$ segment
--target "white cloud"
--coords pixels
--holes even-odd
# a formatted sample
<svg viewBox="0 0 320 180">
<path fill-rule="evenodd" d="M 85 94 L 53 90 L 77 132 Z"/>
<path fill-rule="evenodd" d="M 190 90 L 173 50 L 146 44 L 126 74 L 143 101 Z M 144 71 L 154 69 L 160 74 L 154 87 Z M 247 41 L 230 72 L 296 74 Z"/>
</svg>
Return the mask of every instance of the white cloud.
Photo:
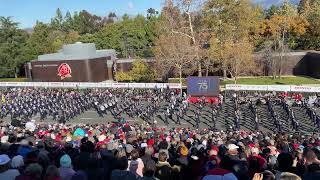
<svg viewBox="0 0 320 180">
<path fill-rule="evenodd" d="M 128 7 L 129 9 L 133 9 L 134 7 L 134 6 L 133 2 L 129 1 L 128 3 Z"/>
</svg>

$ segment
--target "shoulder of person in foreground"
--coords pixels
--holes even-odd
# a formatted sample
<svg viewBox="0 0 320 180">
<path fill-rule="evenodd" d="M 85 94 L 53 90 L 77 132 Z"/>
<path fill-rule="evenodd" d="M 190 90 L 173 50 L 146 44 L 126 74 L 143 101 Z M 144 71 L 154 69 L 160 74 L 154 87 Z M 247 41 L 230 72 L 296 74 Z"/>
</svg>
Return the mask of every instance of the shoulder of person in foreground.
<svg viewBox="0 0 320 180">
<path fill-rule="evenodd" d="M 230 171 L 218 168 L 216 169 L 215 169 L 208 173 L 207 175 L 203 176 L 202 180 L 205 180 L 220 179 L 237 180 L 237 177 Z"/>
<path fill-rule="evenodd" d="M 0 173 L 0 177 L 3 178 L 12 178 L 16 177 L 20 175 L 19 171 L 16 169 L 8 169 L 7 171 Z"/>
<path fill-rule="evenodd" d="M 111 180 L 126 180 L 131 179 L 135 180 L 136 179 L 136 175 L 129 171 L 116 169 L 117 170 L 113 170 L 111 174 Z"/>
</svg>

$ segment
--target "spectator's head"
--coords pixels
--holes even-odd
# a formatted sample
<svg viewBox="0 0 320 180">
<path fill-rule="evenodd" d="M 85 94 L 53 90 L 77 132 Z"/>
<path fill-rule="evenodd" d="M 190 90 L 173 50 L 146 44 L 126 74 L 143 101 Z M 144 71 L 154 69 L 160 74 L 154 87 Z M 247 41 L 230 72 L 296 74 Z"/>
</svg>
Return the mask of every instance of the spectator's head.
<svg viewBox="0 0 320 180">
<path fill-rule="evenodd" d="M 160 152 L 159 155 L 158 160 L 161 162 L 166 162 L 167 160 L 167 156 L 166 152 Z"/>
<path fill-rule="evenodd" d="M 156 166 L 154 161 L 152 160 L 147 160 L 145 164 L 144 163 L 143 175 L 147 177 L 153 177 L 156 170 Z"/>
<path fill-rule="evenodd" d="M 116 158 L 119 159 L 123 157 L 126 157 L 126 150 L 123 148 L 119 148 L 116 154 Z"/>
<path fill-rule="evenodd" d="M 0 172 L 2 172 L 7 171 L 10 167 L 10 161 L 11 161 L 8 155 L 4 154 L 2 155 L 0 155 Z"/>
<path fill-rule="evenodd" d="M 229 144 L 227 148 L 228 150 L 228 154 L 231 155 L 237 155 L 238 153 L 239 146 L 237 146 L 234 144 Z"/>
<path fill-rule="evenodd" d="M 259 159 L 257 157 L 253 156 L 254 157 L 249 158 L 248 162 L 249 166 L 250 167 L 248 167 L 250 171 L 256 172 L 260 172 L 261 168 L 259 163 Z"/>
<path fill-rule="evenodd" d="M 320 145 L 316 146 L 318 147 L 313 147 L 312 149 L 316 155 L 318 160 L 320 160 Z M 319 143 L 320 143 L 320 142 L 319 141 Z"/>
<path fill-rule="evenodd" d="M 45 143 L 42 141 L 37 141 L 36 143 L 36 147 L 39 149 L 45 149 Z"/>
<path fill-rule="evenodd" d="M 183 156 L 187 156 L 188 154 L 188 148 L 185 146 L 181 146 L 180 149 L 180 155 Z"/>
<path fill-rule="evenodd" d="M 29 141 L 25 139 L 23 139 L 22 141 L 21 139 L 20 145 L 23 146 L 29 146 Z"/>
<path fill-rule="evenodd" d="M 219 164 L 222 169 L 226 169 L 227 170 L 232 171 L 235 164 L 235 160 L 234 162 L 229 156 L 225 155 L 223 156 L 222 156 L 220 164 Z"/>
<path fill-rule="evenodd" d="M 154 151 L 153 147 L 147 147 L 145 150 L 145 155 L 147 155 L 151 156 L 154 152 Z"/>
<path fill-rule="evenodd" d="M 25 157 L 25 164 L 37 163 L 38 157 L 38 156 L 36 152 L 37 151 L 30 151 L 32 152 L 27 153 Z"/>
<path fill-rule="evenodd" d="M 41 177 L 41 176 L 43 169 L 38 163 L 31 163 L 33 164 L 29 164 L 26 168 L 24 172 L 25 175 L 27 176 L 31 176 L 37 179 L 40 179 Z"/>
<path fill-rule="evenodd" d="M 251 154 L 254 155 L 259 155 L 259 149 L 255 147 L 254 147 L 252 148 L 251 149 Z"/>
<path fill-rule="evenodd" d="M 118 169 L 122 170 L 126 170 L 128 167 L 128 160 L 126 156 L 124 156 L 120 158 L 117 160 Z"/>
<path fill-rule="evenodd" d="M 11 167 L 14 168 L 18 168 L 23 166 L 24 165 L 24 161 L 22 156 L 20 155 L 16 155 L 18 156 L 13 157 L 11 163 Z"/>
<path fill-rule="evenodd" d="M 307 165 L 309 165 L 314 163 L 318 163 L 319 161 L 317 157 L 315 152 L 311 149 L 306 149 L 303 154 L 305 163 Z"/>
<path fill-rule="evenodd" d="M 60 166 L 64 168 L 70 168 L 72 164 L 72 161 L 69 155 L 67 154 L 63 155 L 60 159 Z"/>
<path fill-rule="evenodd" d="M 281 172 L 280 180 L 301 180 L 301 178 L 295 174 L 287 172 L 283 172 L 282 174 Z"/>
<path fill-rule="evenodd" d="M 263 174 L 263 180 L 275 180 L 275 176 L 271 171 L 266 170 L 260 174 Z"/>
<path fill-rule="evenodd" d="M 292 169 L 293 161 L 294 160 L 291 154 L 287 153 L 280 153 L 277 159 L 278 165 L 279 170 L 282 172 L 288 172 Z"/>
<path fill-rule="evenodd" d="M 130 154 L 133 150 L 134 148 L 131 144 L 127 144 L 125 147 L 126 153 Z"/>
<path fill-rule="evenodd" d="M 267 162 L 270 168 L 274 169 L 275 165 L 276 167 L 277 161 L 277 157 L 273 156 L 269 156 L 268 161 L 269 162 Z"/>
<path fill-rule="evenodd" d="M 131 152 L 131 156 L 132 160 L 137 160 L 139 157 L 139 151 L 137 149 L 133 149 Z"/>
<path fill-rule="evenodd" d="M 159 149 L 166 149 L 164 150 L 168 149 L 169 144 L 168 143 L 168 142 L 164 140 L 160 142 L 159 145 Z"/>
<path fill-rule="evenodd" d="M 50 159 L 46 153 L 45 152 L 41 152 L 38 154 L 37 161 L 43 168 L 44 168 L 48 167 L 50 163 Z"/>
<path fill-rule="evenodd" d="M 52 165 L 47 168 L 45 176 L 45 180 L 55 179 L 60 177 L 60 175 L 59 170 L 56 166 Z"/>
<path fill-rule="evenodd" d="M 218 147 L 214 146 L 212 146 L 210 150 L 208 152 L 209 156 L 217 156 L 219 151 Z"/>
<path fill-rule="evenodd" d="M 95 153 L 94 152 L 94 148 L 95 148 L 94 144 L 90 141 L 85 141 L 87 142 L 82 143 L 80 147 L 81 152 Z"/>
</svg>

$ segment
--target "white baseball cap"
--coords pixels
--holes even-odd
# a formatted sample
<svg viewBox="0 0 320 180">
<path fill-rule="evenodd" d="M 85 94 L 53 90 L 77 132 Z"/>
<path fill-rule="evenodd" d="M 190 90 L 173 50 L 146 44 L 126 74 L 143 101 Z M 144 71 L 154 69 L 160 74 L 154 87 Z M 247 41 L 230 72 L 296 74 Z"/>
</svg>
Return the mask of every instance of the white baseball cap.
<svg viewBox="0 0 320 180">
<path fill-rule="evenodd" d="M 240 147 L 234 144 L 229 144 L 227 148 L 230 150 L 234 149 L 238 149 Z"/>
<path fill-rule="evenodd" d="M 141 148 L 143 148 L 147 147 L 147 143 L 142 143 L 141 146 Z"/>
</svg>

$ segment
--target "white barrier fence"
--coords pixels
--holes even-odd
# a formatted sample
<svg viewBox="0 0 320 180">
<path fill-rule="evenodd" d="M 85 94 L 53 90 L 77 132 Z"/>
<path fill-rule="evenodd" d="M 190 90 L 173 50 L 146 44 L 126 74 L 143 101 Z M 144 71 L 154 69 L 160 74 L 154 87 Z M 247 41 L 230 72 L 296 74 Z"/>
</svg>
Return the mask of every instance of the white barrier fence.
<svg viewBox="0 0 320 180">
<path fill-rule="evenodd" d="M 0 82 L 0 87 L 33 87 L 54 88 L 151 88 L 151 89 L 156 87 L 159 88 L 167 88 L 168 85 L 170 89 L 180 89 L 181 85 L 178 83 L 107 83 L 109 82 L 104 83 L 100 83 L 80 82 Z"/>
<path fill-rule="evenodd" d="M 227 84 L 225 88 L 226 90 L 243 91 L 269 91 L 294 92 L 320 92 L 320 86 L 315 86 L 309 85 L 311 86 L 305 85 L 298 86 L 296 85 L 243 85 L 231 84 Z"/>
<path fill-rule="evenodd" d="M 180 89 L 181 85 L 178 83 L 116 83 L 104 82 L 100 83 L 82 82 L 0 82 L 0 87 L 32 87 L 55 88 L 151 88 L 151 89 L 156 87 L 159 88 L 167 88 L 167 85 L 171 89 Z M 245 91 L 278 91 L 285 92 L 283 91 L 290 92 L 320 92 L 320 86 L 305 85 L 301 86 L 291 85 L 245 85 L 231 84 L 227 84 L 225 87 L 226 90 Z"/>
</svg>

